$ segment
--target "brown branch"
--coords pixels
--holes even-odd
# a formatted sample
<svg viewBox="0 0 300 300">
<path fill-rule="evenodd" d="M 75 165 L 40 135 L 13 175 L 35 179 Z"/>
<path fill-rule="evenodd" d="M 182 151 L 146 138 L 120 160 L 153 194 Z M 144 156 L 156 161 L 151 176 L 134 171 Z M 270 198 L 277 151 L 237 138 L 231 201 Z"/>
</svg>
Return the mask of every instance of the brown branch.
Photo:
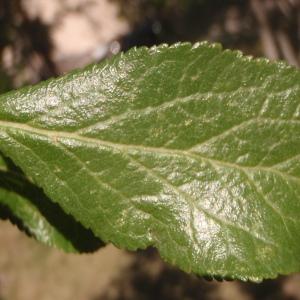
<svg viewBox="0 0 300 300">
<path fill-rule="evenodd" d="M 279 30 L 276 35 L 278 43 L 280 47 L 282 54 L 285 59 L 289 64 L 294 66 L 299 67 L 299 63 L 297 59 L 297 57 L 290 41 L 286 34 L 283 30 Z"/>
<path fill-rule="evenodd" d="M 263 4 L 263 1 L 259 0 L 251 0 L 251 7 L 254 14 L 260 26 L 259 27 L 259 33 L 261 42 L 264 52 L 265 56 L 272 60 L 280 59 L 279 58 L 279 53 L 273 33 L 269 24 L 269 22 L 266 16 L 266 13 L 265 8 Z"/>
</svg>

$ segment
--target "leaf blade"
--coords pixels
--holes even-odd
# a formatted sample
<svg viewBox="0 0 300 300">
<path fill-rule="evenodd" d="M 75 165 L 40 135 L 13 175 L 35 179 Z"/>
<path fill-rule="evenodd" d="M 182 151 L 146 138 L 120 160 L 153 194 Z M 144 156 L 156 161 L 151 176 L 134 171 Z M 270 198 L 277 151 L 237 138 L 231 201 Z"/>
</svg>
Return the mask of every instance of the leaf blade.
<svg viewBox="0 0 300 300">
<path fill-rule="evenodd" d="M 5 95 L 0 101 L 0 149 L 7 155 L 41 186 L 49 197 L 105 241 L 130 249 L 143 248 L 153 245 L 158 248 L 163 257 L 186 271 L 224 277 L 257 280 L 299 270 L 300 236 L 299 232 L 300 190 L 299 180 L 300 118 L 299 109 L 300 105 L 299 72 L 282 64 L 271 64 L 264 61 L 250 60 L 230 51 L 223 51 L 218 47 L 204 44 L 192 47 L 188 45 L 162 46 L 157 48 L 134 50 L 111 61 L 29 89 Z"/>
</svg>

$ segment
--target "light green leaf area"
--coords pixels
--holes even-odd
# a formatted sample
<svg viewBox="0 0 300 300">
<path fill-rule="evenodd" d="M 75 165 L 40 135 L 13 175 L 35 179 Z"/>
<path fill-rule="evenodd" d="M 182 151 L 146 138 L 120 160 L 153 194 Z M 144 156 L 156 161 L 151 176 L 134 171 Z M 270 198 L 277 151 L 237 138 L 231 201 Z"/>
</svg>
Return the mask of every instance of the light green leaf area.
<svg viewBox="0 0 300 300">
<path fill-rule="evenodd" d="M 242 56 L 239 52 L 223 51 L 220 46 L 204 44 L 177 44 L 170 47 L 164 45 L 159 47 L 134 49 L 111 60 L 38 85 L 0 96 L 0 150 L 7 156 L 40 186 L 50 198 L 105 242 L 111 242 L 119 247 L 133 250 L 153 246 L 157 248 L 164 259 L 185 271 L 220 278 L 232 278 L 257 281 L 300 270 L 300 71 L 281 63 L 271 63 Z"/>
<path fill-rule="evenodd" d="M 44 194 L 41 189 L 37 188 L 30 180 L 26 178 L 10 160 L 6 158 L 0 153 L 0 219 L 9 219 L 28 234 L 44 244 L 58 248 L 68 252 L 88 252 L 93 251 L 100 247 L 101 243 L 99 239 L 95 238 L 91 231 L 84 229 L 81 224 L 75 221 L 72 217 L 65 214 L 57 204 L 51 202 Z"/>
</svg>

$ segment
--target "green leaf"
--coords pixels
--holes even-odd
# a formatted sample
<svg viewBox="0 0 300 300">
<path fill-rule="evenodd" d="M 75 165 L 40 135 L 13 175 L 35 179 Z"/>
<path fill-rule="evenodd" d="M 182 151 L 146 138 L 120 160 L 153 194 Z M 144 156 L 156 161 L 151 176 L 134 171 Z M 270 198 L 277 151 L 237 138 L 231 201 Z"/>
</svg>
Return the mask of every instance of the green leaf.
<svg viewBox="0 0 300 300">
<path fill-rule="evenodd" d="M 204 44 L 177 44 L 171 47 L 164 46 L 134 49 L 111 60 L 38 85 L 0 96 L 0 150 L 41 187 L 49 197 L 102 240 L 130 250 L 155 246 L 164 259 L 188 272 L 216 277 L 257 281 L 300 270 L 300 71 L 281 63 L 271 63 L 242 56 L 239 52 L 223 51 L 220 46 Z"/>
<path fill-rule="evenodd" d="M 92 233 L 84 228 L 70 216 L 64 213 L 57 204 L 51 202 L 44 194 L 42 190 L 33 185 L 12 162 L 0 154 L 0 218 L 5 219 L 9 219 L 29 235 L 46 244 L 68 252 L 89 252 L 98 249 L 101 244 L 99 240 L 94 237 Z"/>
</svg>

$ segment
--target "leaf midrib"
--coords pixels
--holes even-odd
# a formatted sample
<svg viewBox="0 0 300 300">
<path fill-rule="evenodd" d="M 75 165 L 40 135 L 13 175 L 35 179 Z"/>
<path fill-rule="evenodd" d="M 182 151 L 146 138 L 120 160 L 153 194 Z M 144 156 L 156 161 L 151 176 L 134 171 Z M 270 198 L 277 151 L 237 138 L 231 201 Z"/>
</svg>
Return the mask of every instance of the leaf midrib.
<svg viewBox="0 0 300 300">
<path fill-rule="evenodd" d="M 145 166 L 140 162 L 136 160 L 131 156 L 129 155 L 128 158 L 135 163 L 137 163 L 139 167 L 143 167 L 147 172 L 156 178 L 160 180 L 169 187 L 184 198 L 188 202 L 189 206 L 194 208 L 200 211 L 219 224 L 223 224 L 223 225 L 236 228 L 250 235 L 251 237 L 264 243 L 267 245 L 271 245 L 275 247 L 279 247 L 276 244 L 257 233 L 250 230 L 246 227 L 234 224 L 229 221 L 219 217 L 213 214 L 203 207 L 195 205 L 194 201 L 188 194 L 174 186 L 167 180 L 159 175 L 157 173 Z M 74 154 L 67 149 L 63 144 L 59 143 L 57 147 L 63 147 L 63 149 L 69 153 Z M 56 131 L 50 131 L 42 129 L 31 128 L 36 131 L 45 131 L 52 134 Z M 123 199 L 126 198 L 123 194 L 113 188 L 114 191 L 118 193 Z M 80 159 L 76 155 L 76 160 L 83 164 Z M 152 151 L 160 148 L 149 147 Z M 58 134 L 66 134 L 66 132 L 55 132 Z M 103 185 L 103 182 L 98 179 L 99 184 Z M 164 153 L 172 154 L 165 149 Z M 57 138 L 57 135 L 51 135 L 52 137 Z M 105 143 L 111 143 L 111 142 L 102 141 L 104 142 L 101 145 Z M 67 133 L 67 138 L 68 138 L 71 133 Z M 147 146 L 145 151 L 150 151 Z M 81 140 L 87 138 L 81 136 Z M 194 159 L 199 160 L 199 157 L 195 157 Z M 91 174 L 88 168 L 87 169 L 89 174 Z M 109 184 L 109 189 L 112 189 L 112 188 Z M 28 127 L 28 125 L 20 125 Z M 120 145 L 113 143 L 111 144 L 116 145 Z M 180 153 L 181 157 L 184 154 Z M 99 142 L 102 140 L 95 140 Z M 126 157 L 128 154 L 124 153 Z M 111 222 L 107 219 L 108 223 Z M 121 144 L 120 146 L 126 146 Z M 208 158 L 207 161 L 211 161 Z M 18 123 L 12 123 L 15 124 L 20 124 Z M 70 188 L 71 192 L 73 190 Z M 146 212 L 142 210 L 142 212 Z M 1 128 L 1 121 L 0 126 Z M 176 154 L 179 155 L 179 153 Z"/>
<path fill-rule="evenodd" d="M 258 165 L 256 166 L 245 166 L 234 163 L 203 156 L 196 152 L 192 152 L 188 150 L 173 149 L 169 148 L 146 146 L 142 145 L 124 144 L 117 143 L 104 140 L 98 138 L 83 136 L 73 132 L 59 131 L 37 128 L 17 122 L 5 121 L 0 120 L 0 127 L 4 128 L 7 130 L 14 129 L 49 137 L 52 138 L 54 143 L 55 143 L 58 138 L 71 139 L 90 144 L 95 144 L 127 152 L 132 151 L 148 152 L 158 154 L 170 155 L 174 156 L 175 155 L 188 157 L 197 161 L 201 160 L 220 167 L 225 168 L 238 169 L 248 173 L 252 171 L 262 171 L 272 173 L 284 178 L 286 180 L 291 180 L 300 183 L 300 178 L 280 171 L 280 170 L 265 166 Z M 253 118 L 252 121 L 266 121 L 275 122 L 273 121 L 293 122 L 300 123 L 298 120 L 285 120 L 265 118 Z"/>
</svg>

